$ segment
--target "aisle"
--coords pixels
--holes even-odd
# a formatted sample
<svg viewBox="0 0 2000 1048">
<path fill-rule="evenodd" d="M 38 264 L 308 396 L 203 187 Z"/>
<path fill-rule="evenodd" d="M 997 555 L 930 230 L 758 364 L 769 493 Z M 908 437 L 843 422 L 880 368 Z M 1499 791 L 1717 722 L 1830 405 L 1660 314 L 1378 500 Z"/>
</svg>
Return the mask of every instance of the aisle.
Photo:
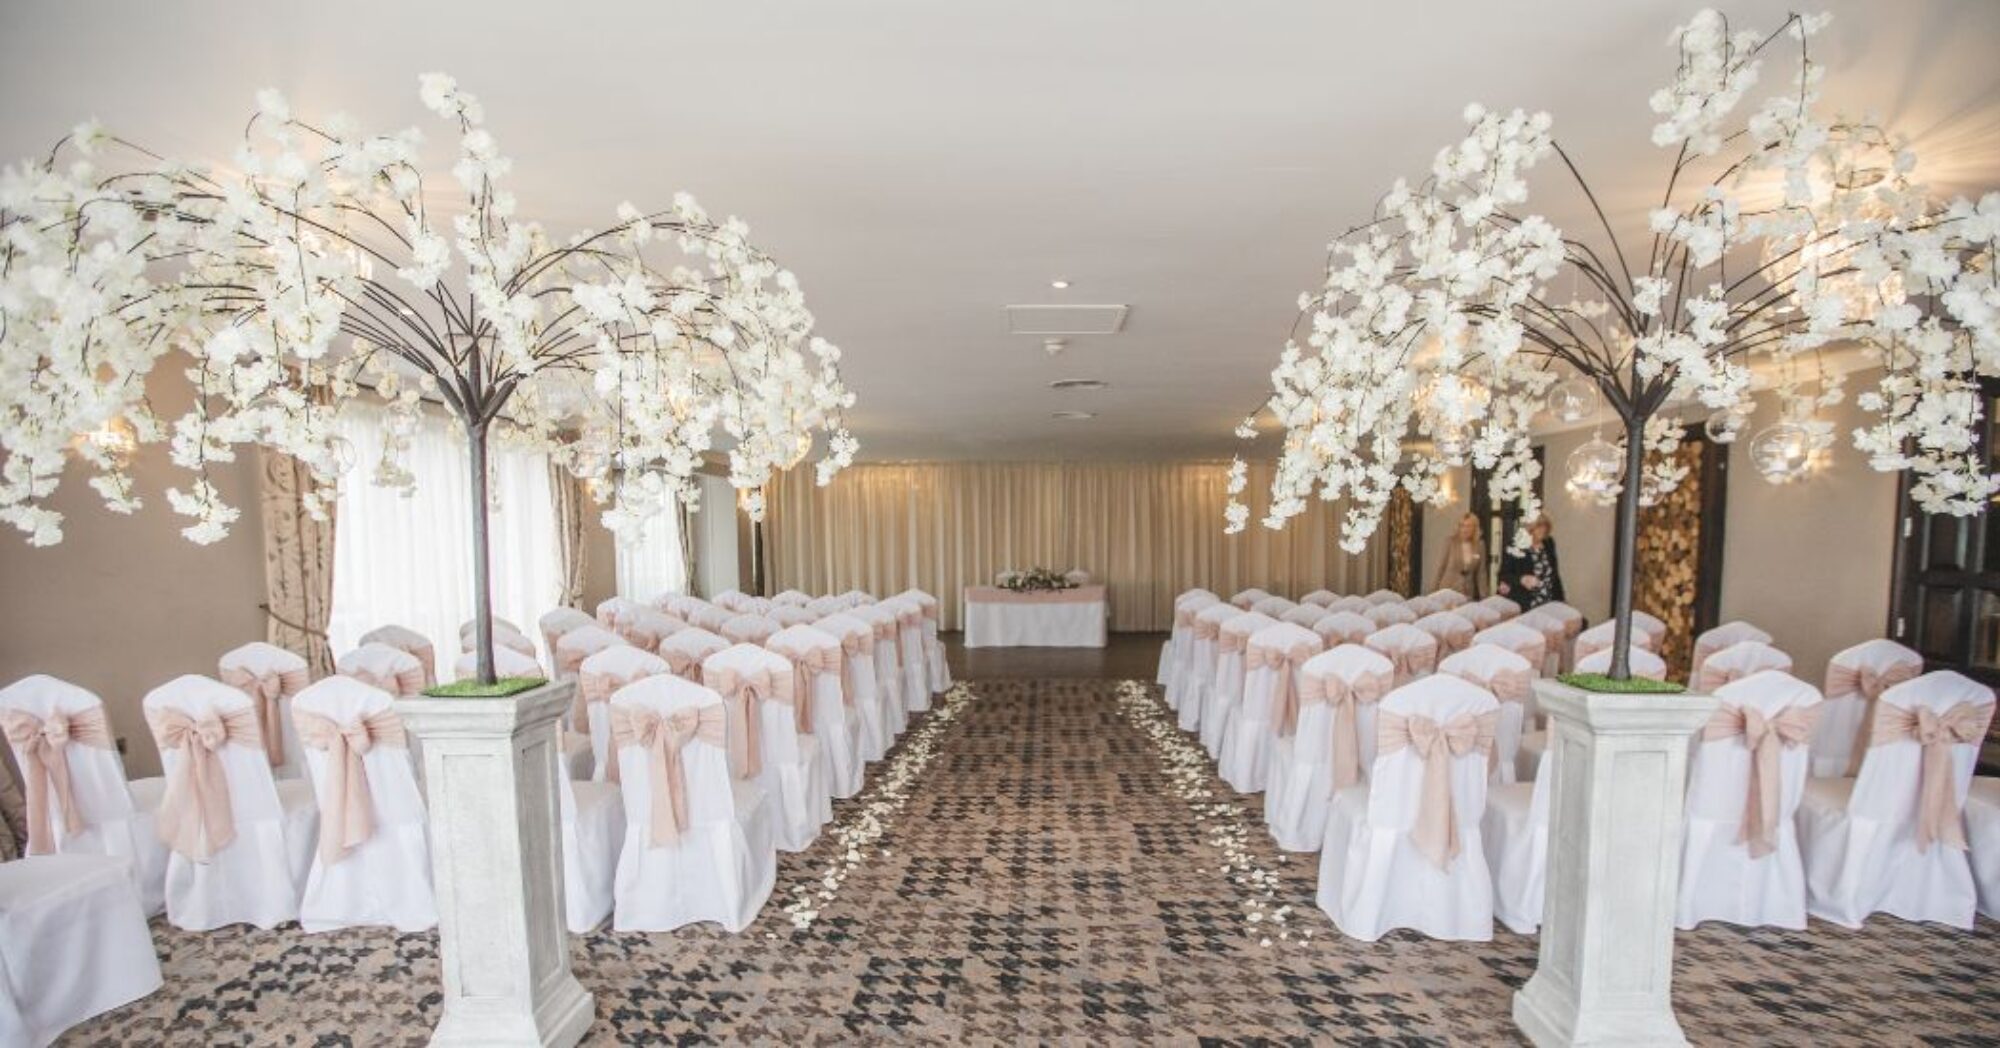
<svg viewBox="0 0 2000 1048">
<path fill-rule="evenodd" d="M 898 1034 L 914 1042 L 1285 1040 L 1517 1043 L 1507 1018 L 1511 991 L 1533 967 L 1533 940 L 1503 932 L 1494 944 L 1435 943 L 1405 934 L 1374 945 L 1341 938 L 1311 904 L 1317 857 L 1281 858 L 1263 834 L 1255 798 L 1238 800 L 1196 761 L 1162 757 L 1184 737 L 1163 728 L 1160 700 L 1146 688 L 1121 701 L 1115 681 L 1008 680 L 976 682 L 951 713 L 922 720 L 859 799 L 836 807 L 836 826 L 809 853 L 784 857 L 772 905 L 742 937 L 699 928 L 668 935 L 597 933 L 577 940 L 577 976 L 599 996 L 591 1043 L 658 1041 L 859 1043 Z M 2000 959 L 1989 924 L 1972 936 L 1881 919 L 1859 934 L 1817 925 L 1807 934 L 1710 928 L 1682 937 L 1677 1001 L 1696 1043 L 1877 1043 L 1870 1032 L 1892 1014 L 1910 1036 L 1971 1042 L 2000 1022 Z M 169 982 L 164 992 L 81 1030 L 78 1043 L 305 1043 L 344 1031 L 355 1044 L 421 1044 L 435 1014 L 435 938 L 370 932 L 306 937 L 294 926 L 271 932 L 184 934 L 155 925 Z M 848 865 L 844 840 L 874 818 L 883 832 Z M 1235 840 L 1242 860 L 1227 873 L 1217 839 Z M 1274 877 L 1268 900 L 1246 883 L 1258 869 Z"/>
</svg>

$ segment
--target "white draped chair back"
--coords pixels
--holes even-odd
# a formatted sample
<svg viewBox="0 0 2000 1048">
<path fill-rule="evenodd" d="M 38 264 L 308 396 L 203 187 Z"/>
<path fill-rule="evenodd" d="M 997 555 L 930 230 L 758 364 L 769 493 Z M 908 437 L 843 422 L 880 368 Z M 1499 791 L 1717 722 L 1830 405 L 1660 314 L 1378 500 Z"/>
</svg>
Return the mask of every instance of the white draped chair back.
<svg viewBox="0 0 2000 1048">
<path fill-rule="evenodd" d="M 1447 610 L 1434 597 L 1427 595 L 1422 595 L 1402 601 L 1403 606 L 1410 611 L 1415 618 L 1420 619 L 1426 616 Z"/>
<path fill-rule="evenodd" d="M 1300 598 L 1300 603 L 1325 608 L 1338 599 L 1339 595 L 1329 590 L 1323 588 L 1311 591 Z"/>
<path fill-rule="evenodd" d="M 660 641 L 689 626 L 685 621 L 668 613 L 649 608 L 641 608 L 621 619 L 613 628 L 615 633 L 629 644 L 648 652 L 656 651 Z"/>
<path fill-rule="evenodd" d="M 1366 595 L 1364 599 L 1371 606 L 1386 604 L 1399 603 L 1403 599 L 1402 595 L 1394 591 L 1386 589 L 1378 589 Z"/>
<path fill-rule="evenodd" d="M 1806 926 L 1805 878 L 1794 823 L 1808 773 L 1810 737 L 1821 699 L 1819 690 L 1777 668 L 1744 676 L 1718 686 L 1711 693 L 1721 703 L 1705 727 L 1697 732 L 1686 801 L 1677 926 L 1688 930 L 1708 919 L 1745 926 L 1767 925 L 1800 930 Z"/>
<path fill-rule="evenodd" d="M 532 640 L 516 626 L 506 620 L 495 617 L 493 624 L 493 639 L 496 649 L 503 647 L 532 658 L 536 657 L 538 653 Z M 476 642 L 476 622 L 468 619 L 459 629 L 460 652 L 472 650 Z"/>
<path fill-rule="evenodd" d="M 1885 690 L 1876 703 L 1869 746 L 1856 779 L 1812 779 L 1808 783 L 1797 821 L 1807 875 L 1809 913 L 1847 927 L 1858 927 L 1869 914 L 1883 911 L 1910 921 L 1934 921 L 1970 930 L 1977 904 L 1964 835 L 1964 804 L 1978 751 L 1993 716 L 1995 699 L 1990 688 L 1953 671 L 1936 671 Z"/>
<path fill-rule="evenodd" d="M 850 605 L 845 599 L 837 595 L 814 598 L 805 606 L 806 610 L 814 616 L 816 620 L 845 611 Z"/>
<path fill-rule="evenodd" d="M 739 614 L 745 611 L 751 598 L 740 590 L 730 589 L 714 595 L 708 600 L 715 606 Z"/>
<path fill-rule="evenodd" d="M 1511 620 L 1511 624 L 1536 631 L 1540 634 L 1543 642 L 1543 657 L 1537 667 L 1538 673 L 1544 676 L 1554 676 L 1559 673 L 1569 647 L 1567 627 L 1563 620 L 1557 616 L 1545 613 L 1542 607 L 1537 607 Z"/>
<path fill-rule="evenodd" d="M 1346 610 L 1336 610 L 1324 615 L 1312 627 L 1321 637 L 1324 643 L 1329 647 L 1345 644 L 1360 644 L 1379 627 L 1359 612 Z"/>
<path fill-rule="evenodd" d="M 1667 628 L 1664 621 L 1642 610 L 1634 610 L 1632 617 L 1635 630 L 1644 633 L 1647 638 L 1647 650 L 1658 651 L 1666 638 Z"/>
<path fill-rule="evenodd" d="M 317 845 L 298 911 L 305 932 L 319 932 L 354 926 L 390 926 L 406 933 L 433 928 L 439 919 L 432 887 L 425 809 L 407 736 L 389 692 L 337 675 L 310 686 L 293 701 L 320 817 Z"/>
<path fill-rule="evenodd" d="M 600 625 L 609 628 L 614 627 L 622 617 L 641 606 L 637 602 L 623 596 L 614 595 L 598 603 L 595 609 L 595 618 Z"/>
<path fill-rule="evenodd" d="M 714 604 L 706 604 L 694 609 L 685 619 L 692 625 L 719 635 L 724 625 L 738 613 Z"/>
<path fill-rule="evenodd" d="M 693 683 L 701 683 L 702 665 L 706 659 L 730 646 L 730 642 L 724 637 L 696 627 L 691 627 L 676 633 L 662 641 L 656 654 L 666 663 L 670 674 Z"/>
<path fill-rule="evenodd" d="M 1869 732 L 1876 703 L 1886 689 L 1916 678 L 1923 673 L 1923 660 L 1919 653 L 1894 641 L 1878 637 L 1837 652 L 1828 663 L 1823 688 L 1825 699 L 1812 743 L 1812 775 L 1816 777 L 1854 777 L 1868 748 Z"/>
<path fill-rule="evenodd" d="M 1475 603 L 1499 616 L 1499 621 L 1508 621 L 1522 614 L 1523 610 L 1520 604 L 1506 596 L 1494 595 L 1485 598 Z"/>
<path fill-rule="evenodd" d="M 1282 596 L 1267 596 L 1256 601 L 1249 610 L 1265 615 L 1274 619 L 1280 619 L 1288 611 L 1297 606 L 1296 603 Z"/>
<path fill-rule="evenodd" d="M 1237 592 L 1227 602 L 1240 610 L 1248 611 L 1260 600 L 1273 596 L 1269 592 L 1260 588 L 1253 587 Z"/>
<path fill-rule="evenodd" d="M 266 929 L 297 918 L 301 893 L 317 842 L 317 816 L 310 785 L 302 780 L 274 781 L 262 747 L 251 700 L 239 690 L 207 677 L 182 675 L 150 691 L 142 701 L 144 712 L 161 754 L 167 784 L 155 824 L 170 852 L 164 886 L 168 922 L 186 930 L 203 931 L 245 922 Z"/>
<path fill-rule="evenodd" d="M 1553 762 L 1542 760 L 1528 781 L 1489 785 L 1486 811 L 1481 821 L 1486 857 L 1494 885 L 1495 916 L 1511 930 L 1524 935 L 1538 932 L 1544 904 L 1549 830 L 1549 800 Z"/>
<path fill-rule="evenodd" d="M 1568 672 L 1575 660 L 1574 646 L 1575 640 L 1585 626 L 1585 618 L 1581 611 L 1564 602 L 1556 601 L 1536 607 L 1535 613 L 1555 619 L 1563 625 L 1562 641 L 1557 651 L 1558 664 L 1553 672 Z"/>
<path fill-rule="evenodd" d="M 1574 665 L 1579 667 L 1586 658 L 1601 653 L 1609 652 L 1614 642 L 1616 625 L 1615 620 L 1607 620 L 1582 631 L 1575 638 L 1573 644 Z M 1635 617 L 1632 639 L 1632 649 L 1634 653 L 1643 650 L 1650 652 L 1657 652 L 1657 641 L 1652 633 L 1641 628 Z"/>
<path fill-rule="evenodd" d="M 512 647 L 496 646 L 494 652 L 495 674 L 500 678 L 544 678 L 545 674 L 539 661 L 531 654 L 522 652 Z M 454 662 L 455 679 L 464 680 L 477 676 L 478 653 L 474 651 L 467 651 L 460 654 Z"/>
<path fill-rule="evenodd" d="M 1546 655 L 1546 641 L 1542 632 L 1529 626 L 1509 621 L 1483 629 L 1473 637 L 1473 645 L 1490 644 L 1511 651 L 1525 659 L 1539 674 Z"/>
<path fill-rule="evenodd" d="M 1338 790 L 1363 782 L 1375 753 L 1375 705 L 1393 686 L 1394 666 L 1385 656 L 1357 644 L 1343 644 L 1312 656 L 1301 668 L 1296 719 L 1288 732 L 1282 716 L 1274 726 L 1277 736 L 1265 804 L 1266 819 L 1280 847 L 1288 851 L 1317 852 L 1324 842 L 1329 801 Z"/>
<path fill-rule="evenodd" d="M 1703 662 L 1690 688 L 1700 694 L 1712 694 L 1727 684 L 1767 671 L 1791 674 L 1793 662 L 1790 656 L 1765 642 L 1745 640 L 1711 653 Z"/>
<path fill-rule="evenodd" d="M 840 595 L 846 603 L 848 609 L 874 603 L 875 599 L 873 595 L 867 591 L 859 589 L 851 589 Z"/>
<path fill-rule="evenodd" d="M 1265 627 L 1277 624 L 1277 619 L 1252 611 L 1238 611 L 1224 619 L 1219 628 L 1215 650 L 1215 669 L 1203 696 L 1204 708 L 1200 715 L 1199 736 L 1211 757 L 1219 758 L 1229 719 L 1241 700 L 1245 673 L 1245 656 L 1250 636 Z"/>
<path fill-rule="evenodd" d="M 1530 723 L 1533 703 L 1532 684 L 1537 675 L 1536 668 L 1520 654 L 1492 644 L 1475 644 L 1440 661 L 1437 672 L 1461 678 L 1491 693 L 1499 702 L 1492 749 L 1494 782 L 1503 784 L 1517 781 L 1516 760 L 1524 727 Z"/>
<path fill-rule="evenodd" d="M 847 613 L 868 625 L 872 632 L 878 697 L 892 740 L 907 728 L 910 708 L 904 693 L 904 674 L 900 650 L 900 619 L 894 610 L 875 603 L 868 603 L 854 608 Z"/>
<path fill-rule="evenodd" d="M 740 613 L 767 617 L 774 604 L 767 598 L 756 596 L 749 596 L 740 601 L 742 608 Z"/>
<path fill-rule="evenodd" d="M 927 711 L 931 704 L 931 678 L 924 629 L 925 617 L 921 603 L 906 597 L 895 597 L 881 602 L 880 606 L 894 613 L 898 624 L 898 655 L 902 673 L 901 688 L 903 698 L 910 713 Z"/>
<path fill-rule="evenodd" d="M 781 628 L 779 624 L 762 615 L 749 613 L 741 613 L 726 620 L 718 632 L 734 643 L 760 645 L 770 636 Z"/>
<path fill-rule="evenodd" d="M 823 825 L 831 819 L 831 792 L 823 749 L 810 730 L 810 706 L 803 715 L 798 710 L 790 660 L 753 644 L 738 644 L 712 655 L 703 663 L 703 684 L 722 696 L 729 721 L 731 765 L 740 778 L 756 780 L 774 804 L 774 832 L 779 850 L 797 852 L 809 847 Z"/>
<path fill-rule="evenodd" d="M 1771 634 L 1747 622 L 1738 620 L 1722 624 L 1704 632 L 1696 637 L 1691 658 L 1690 674 L 1691 680 L 1701 680 L 1703 665 L 1707 658 L 1726 648 L 1747 641 L 1753 641 L 1769 644 L 1774 640 Z M 1654 644 L 1647 647 L 1657 650 Z"/>
<path fill-rule="evenodd" d="M 1473 624 L 1462 616 L 1450 611 L 1438 611 L 1417 619 L 1411 624 L 1436 638 L 1441 657 L 1448 657 L 1469 647 L 1477 630 Z"/>
<path fill-rule="evenodd" d="M 416 695 L 422 692 L 430 679 L 418 657 L 405 650 L 379 642 L 367 642 L 340 657 L 336 663 L 336 672 L 400 697 Z"/>
<path fill-rule="evenodd" d="M 1439 644 L 1431 634 L 1410 624 L 1400 623 L 1381 628 L 1363 639 L 1363 645 L 1386 656 L 1395 665 L 1395 682 L 1398 687 L 1434 673 L 1438 660 Z"/>
<path fill-rule="evenodd" d="M 1219 653 L 1222 622 L 1244 612 L 1233 603 L 1219 601 L 1196 610 L 1191 625 L 1186 657 L 1180 672 L 1181 689 L 1177 709 L 1177 723 L 1182 731 L 1198 731 L 1214 685 Z"/>
<path fill-rule="evenodd" d="M 614 645 L 592 654 L 580 662 L 572 707 L 571 730 L 588 733 L 593 759 L 591 780 L 600 781 L 617 781 L 618 763 L 613 759 L 609 702 L 612 695 L 625 686 L 653 676 L 668 675 L 673 672 L 669 662 L 657 654 L 629 645 Z M 718 638 L 716 651 L 725 646 Z"/>
<path fill-rule="evenodd" d="M 941 693 L 949 689 L 952 683 L 944 648 L 939 636 L 942 609 L 939 599 L 923 590 L 911 588 L 898 596 L 918 604 L 922 612 L 922 631 L 925 665 L 930 693 Z M 1081 575 L 1083 580 L 1076 585 L 1088 584 L 1088 572 L 1071 572 L 1070 576 Z"/>
<path fill-rule="evenodd" d="M 1476 629 L 1485 629 L 1505 621 L 1503 616 L 1483 602 L 1468 602 L 1450 610 L 1473 624 Z"/>
<path fill-rule="evenodd" d="M 297 778 L 302 774 L 303 764 L 298 752 L 297 734 L 292 724 L 290 701 L 312 681 L 306 660 L 298 654 L 265 642 L 251 642 L 223 654 L 218 661 L 218 678 L 252 697 L 267 755 L 275 775 L 280 778 Z"/>
<path fill-rule="evenodd" d="M 784 606 L 805 607 L 813 598 L 801 591 L 794 589 L 787 589 L 773 596 L 771 600 L 774 607 Z"/>
<path fill-rule="evenodd" d="M 797 722 L 806 725 L 820 747 L 825 760 L 827 784 L 834 798 L 847 799 L 860 792 L 865 763 L 860 751 L 861 715 L 844 689 L 844 648 L 839 638 L 811 626 L 791 626 L 776 632 L 764 643 L 766 649 L 787 659 L 791 665 L 795 707 L 808 711 Z"/>
<path fill-rule="evenodd" d="M 100 854 L 47 854 L 0 863 L 0 974 L 0 1043 L 13 1048 L 42 1048 L 62 1040 L 65 1032 L 91 1018 L 147 996 L 162 987 L 162 976 L 140 895 L 122 859 Z"/>
<path fill-rule="evenodd" d="M 1329 610 L 1337 612 L 1346 612 L 1358 614 L 1364 611 L 1372 605 L 1365 597 L 1358 595 L 1345 595 L 1338 598 L 1327 606 Z"/>
<path fill-rule="evenodd" d="M 810 625 L 824 615 L 816 614 L 805 604 L 784 604 L 776 602 L 767 617 L 783 628 L 802 625 Z"/>
<path fill-rule="evenodd" d="M 115 856 L 127 861 L 146 913 L 158 913 L 163 906 L 167 850 L 156 832 L 155 817 L 166 783 L 157 778 L 128 783 L 105 707 L 95 693 L 59 679 L 37 673 L 0 690 L 0 734 L 5 734 L 21 777 L 27 823 L 23 855 L 96 854 Z"/>
<path fill-rule="evenodd" d="M 1471 599 L 1459 591 L 1449 588 L 1443 588 L 1432 592 L 1429 596 L 1437 603 L 1441 610 L 1454 610 L 1468 603 Z"/>
<path fill-rule="evenodd" d="M 1164 643 L 1159 678 L 1165 689 L 1165 698 L 1171 709 L 1179 710 L 1187 689 L 1187 670 L 1192 648 L 1195 617 L 1203 610 L 1221 603 L 1218 597 L 1206 590 L 1196 589 L 1182 594 L 1175 599 L 1173 622 L 1168 640 Z"/>
<path fill-rule="evenodd" d="M 687 621 L 696 609 L 709 606 L 708 602 L 689 594 L 664 594 L 654 602 L 658 609 L 683 620 Z"/>
<path fill-rule="evenodd" d="M 709 920 L 736 934 L 750 925 L 771 893 L 777 869 L 769 803 L 759 783 L 732 775 L 730 719 L 724 698 L 711 689 L 671 676 L 653 676 L 614 692 L 610 703 L 625 823 L 615 878 L 613 928 L 619 931 L 665 931 Z"/>
<path fill-rule="evenodd" d="M 1628 667 L 1633 676 L 1659 681 L 1666 680 L 1667 666 L 1660 656 L 1635 644 L 1629 653 Z M 1573 663 L 1574 672 L 1583 673 L 1609 674 L 1613 654 L 1607 646 L 1580 657 Z"/>
<path fill-rule="evenodd" d="M 1217 768 L 1221 777 L 1240 793 L 1262 792 L 1266 787 L 1273 750 L 1280 731 L 1288 734 L 1296 730 L 1303 665 L 1325 647 L 1314 631 L 1292 623 L 1277 622 L 1259 629 L 1249 637 L 1245 653 L 1245 674 L 1242 698 L 1230 715 Z"/>
<path fill-rule="evenodd" d="M 1346 935 L 1373 942 L 1392 929 L 1410 928 L 1433 938 L 1487 941 L 1492 931 L 1493 891 L 1483 847 L 1480 822 L 1484 811 L 1497 700 L 1485 690 L 1455 676 L 1434 675 L 1390 691 L 1377 710 L 1377 751 L 1369 784 L 1336 795 L 1321 861 L 1318 902 Z"/>
<path fill-rule="evenodd" d="M 1322 618 L 1330 614 L 1323 606 L 1309 603 L 1300 603 L 1277 617 L 1281 621 L 1310 629 Z"/>
<path fill-rule="evenodd" d="M 590 656 L 608 648 L 626 645 L 625 641 L 610 629 L 600 625 L 587 625 L 576 628 L 562 635 L 558 640 L 555 651 L 555 661 L 559 678 L 573 678 L 578 674 L 582 662 Z"/>
<path fill-rule="evenodd" d="M 842 695 L 847 699 L 858 723 L 857 745 L 861 761 L 868 762 L 879 760 L 885 755 L 894 738 L 889 715 L 885 710 L 877 681 L 874 651 L 874 631 L 868 623 L 850 613 L 833 613 L 813 623 L 814 628 L 836 639 L 842 648 Z"/>
<path fill-rule="evenodd" d="M 557 648 L 561 637 L 571 630 L 587 625 L 595 625 L 596 619 L 579 609 L 570 607 L 558 607 L 542 615 L 537 621 L 552 678 L 561 676 L 557 664 Z"/>
<path fill-rule="evenodd" d="M 422 687 L 429 687 L 438 683 L 436 654 L 432 643 L 423 635 L 407 627 L 392 624 L 378 627 L 364 634 L 358 639 L 357 647 L 373 644 L 381 644 L 404 652 L 416 658 L 422 674 Z"/>
<path fill-rule="evenodd" d="M 1361 614 L 1379 628 L 1392 625 L 1413 623 L 1420 617 L 1400 602 L 1373 604 Z"/>
</svg>

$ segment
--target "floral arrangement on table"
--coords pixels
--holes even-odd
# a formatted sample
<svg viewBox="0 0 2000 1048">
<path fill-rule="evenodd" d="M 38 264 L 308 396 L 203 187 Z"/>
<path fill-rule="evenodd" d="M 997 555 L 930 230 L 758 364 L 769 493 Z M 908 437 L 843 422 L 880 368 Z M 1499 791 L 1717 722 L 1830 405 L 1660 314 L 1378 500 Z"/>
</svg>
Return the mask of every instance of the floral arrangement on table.
<svg viewBox="0 0 2000 1048">
<path fill-rule="evenodd" d="M 1063 573 L 1036 566 L 1025 571 L 1004 571 L 998 577 L 998 588 L 1014 592 L 1039 592 L 1076 589 L 1079 583 Z"/>
</svg>

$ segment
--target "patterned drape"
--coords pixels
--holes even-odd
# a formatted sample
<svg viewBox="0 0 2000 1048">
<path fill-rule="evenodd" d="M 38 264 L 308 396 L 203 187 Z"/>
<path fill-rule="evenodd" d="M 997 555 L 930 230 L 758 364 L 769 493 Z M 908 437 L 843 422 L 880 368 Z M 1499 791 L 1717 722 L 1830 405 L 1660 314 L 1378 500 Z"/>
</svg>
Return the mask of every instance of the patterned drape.
<svg viewBox="0 0 2000 1048">
<path fill-rule="evenodd" d="M 564 607 L 581 607 L 586 580 L 588 553 L 583 534 L 583 494 L 581 481 L 552 459 L 549 465 L 550 489 L 560 556 L 560 591 L 557 602 Z"/>
<path fill-rule="evenodd" d="M 313 520 L 301 501 L 315 486 L 309 470 L 288 455 L 260 448 L 260 508 L 264 538 L 266 580 L 267 641 L 302 655 L 315 678 L 332 674 L 335 664 L 327 634 L 333 599 L 334 506 L 328 505 L 326 521 Z"/>
<path fill-rule="evenodd" d="M 959 627 L 963 587 L 989 584 L 998 570 L 1037 567 L 1086 570 L 1109 587 L 1114 631 L 1168 630 L 1174 596 L 1198 585 L 1226 595 L 1253 585 L 1293 597 L 1318 588 L 1362 594 L 1383 584 L 1386 564 L 1380 537 L 1360 556 L 1345 555 L 1335 544 L 1342 506 L 1313 499 L 1306 511 L 1275 532 L 1258 523 L 1272 468 L 1262 463 L 1250 467 L 1251 524 L 1242 534 L 1224 534 L 1227 463 L 1016 463 L 928 462 L 857 465 L 820 488 L 809 469 L 788 471 L 766 488 L 769 510 L 765 533 L 770 589 L 825 594 L 857 588 L 885 596 L 915 585 L 941 598 L 944 628 Z"/>
<path fill-rule="evenodd" d="M 1637 536 L 1635 579 L 1635 606 L 1660 618 L 1668 627 L 1658 652 L 1667 664 L 1670 679 L 1687 680 L 1693 642 L 1698 631 L 1697 602 L 1703 543 L 1703 509 L 1707 479 L 1702 467 L 1703 445 L 1698 441 L 1684 440 L 1674 452 L 1688 473 L 1680 485 L 1654 505 L 1641 508 Z"/>
</svg>

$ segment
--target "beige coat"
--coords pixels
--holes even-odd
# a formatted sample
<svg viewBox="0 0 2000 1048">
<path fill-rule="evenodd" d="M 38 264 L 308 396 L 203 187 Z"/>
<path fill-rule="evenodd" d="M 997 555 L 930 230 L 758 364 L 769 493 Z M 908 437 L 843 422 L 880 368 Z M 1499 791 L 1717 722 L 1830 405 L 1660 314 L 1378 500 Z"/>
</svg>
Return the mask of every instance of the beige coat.
<svg viewBox="0 0 2000 1048">
<path fill-rule="evenodd" d="M 1447 543 L 1432 587 L 1433 591 L 1445 588 L 1451 588 L 1473 599 L 1483 598 L 1486 573 L 1486 553 L 1480 545 L 1463 540 L 1454 535 Z"/>
</svg>

